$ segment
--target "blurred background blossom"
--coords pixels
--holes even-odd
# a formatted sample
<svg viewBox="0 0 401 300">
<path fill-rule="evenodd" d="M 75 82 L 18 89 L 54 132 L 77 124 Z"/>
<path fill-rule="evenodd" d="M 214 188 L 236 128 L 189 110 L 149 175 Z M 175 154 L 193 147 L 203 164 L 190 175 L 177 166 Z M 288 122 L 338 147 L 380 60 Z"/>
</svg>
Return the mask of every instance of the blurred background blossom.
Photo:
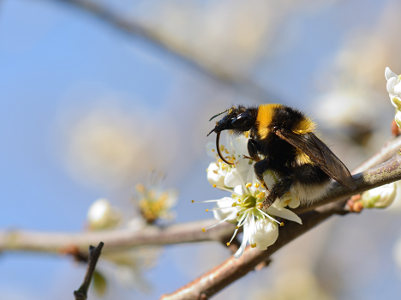
<svg viewBox="0 0 401 300">
<path fill-rule="evenodd" d="M 110 13 L 101 18 L 71 1 L 41 0 L 6 0 L 1 2 L 0 35 L 0 83 L 1 87 L 0 134 L 2 141 L 0 161 L 3 198 L 0 222 L 1 228 L 25 228 L 48 231 L 79 231 L 85 228 L 87 210 L 95 199 L 107 197 L 112 205 L 132 218 L 136 211 L 132 201 L 137 183 L 145 183 L 154 170 L 165 174 L 162 187 L 180 192 L 174 209 L 177 223 L 211 217 L 190 204 L 190 200 L 216 199 L 223 196 L 208 184 L 204 171 L 210 161 L 205 151 L 206 137 L 212 126 L 207 119 L 233 104 L 256 105 L 267 102 L 279 102 L 300 108 L 318 122 L 319 133 L 352 170 L 391 137 L 390 125 L 394 115 L 385 86 L 384 70 L 387 65 L 397 74 L 401 73 L 400 4 L 396 0 L 306 1 L 175 1 L 84 1 Z M 275 255 L 269 268 L 249 275 L 217 295 L 215 299 L 242 299 L 251 295 L 263 299 L 309 299 L 398 299 L 401 292 L 399 270 L 395 261 L 399 261 L 400 211 L 391 209 L 364 211 L 361 215 L 333 219 L 290 245 Z M 108 281 L 108 288 L 102 299 L 154 299 L 166 292 L 171 292 L 230 256 L 229 250 L 215 244 L 169 246 L 149 258 L 149 263 L 138 273 L 129 273 L 135 282 L 127 288 L 115 280 Z M 3 253 L 0 262 L 0 292 L 3 299 L 69 299 L 82 277 L 84 266 L 73 264 L 70 259 L 24 254 Z M 136 286 L 145 277 L 150 288 L 145 292 Z M 295 294 L 284 290 L 289 281 Z M 128 259 L 134 266 L 136 261 L 133 256 Z M 98 299 L 98 295 L 92 294 L 89 299 Z M 396 196 L 393 206 L 401 202 Z M 116 26 L 114 20 L 125 21 Z"/>
</svg>

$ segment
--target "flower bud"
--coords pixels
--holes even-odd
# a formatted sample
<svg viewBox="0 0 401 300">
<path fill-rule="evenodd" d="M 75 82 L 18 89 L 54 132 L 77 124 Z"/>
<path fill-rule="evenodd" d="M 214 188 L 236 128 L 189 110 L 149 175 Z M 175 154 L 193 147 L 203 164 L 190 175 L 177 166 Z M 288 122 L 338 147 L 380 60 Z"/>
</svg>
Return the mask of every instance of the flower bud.
<svg viewBox="0 0 401 300">
<path fill-rule="evenodd" d="M 361 196 L 361 200 L 365 208 L 385 208 L 392 204 L 396 196 L 396 185 L 394 182 L 389 184 L 383 185 L 365 192 Z"/>
<path fill-rule="evenodd" d="M 87 218 L 88 218 L 89 228 L 92 230 L 99 230 L 110 229 L 116 227 L 120 223 L 121 219 L 120 213 L 111 206 L 107 199 L 102 198 L 95 201 L 89 208 Z"/>
</svg>

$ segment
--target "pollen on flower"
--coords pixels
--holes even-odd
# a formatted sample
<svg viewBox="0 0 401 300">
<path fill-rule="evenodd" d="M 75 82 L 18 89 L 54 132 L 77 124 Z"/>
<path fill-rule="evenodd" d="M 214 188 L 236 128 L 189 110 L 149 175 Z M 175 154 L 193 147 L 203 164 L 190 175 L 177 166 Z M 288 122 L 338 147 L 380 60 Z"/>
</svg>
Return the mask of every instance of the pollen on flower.
<svg viewBox="0 0 401 300">
<path fill-rule="evenodd" d="M 206 232 L 206 229 L 204 228 L 202 228 L 202 232 Z"/>
<path fill-rule="evenodd" d="M 191 200 L 191 203 L 195 203 L 195 200 Z"/>
<path fill-rule="evenodd" d="M 205 209 L 206 212 L 209 212 L 209 209 Z"/>
<path fill-rule="evenodd" d="M 213 208 L 205 210 L 210 211 L 219 222 L 209 227 L 213 227 L 223 222 L 235 223 L 235 229 L 231 238 L 226 244 L 229 247 L 241 229 L 243 231 L 241 244 L 234 256 L 239 258 L 245 250 L 248 244 L 253 248 L 265 249 L 276 241 L 279 233 L 278 227 L 285 224 L 280 220 L 287 219 L 301 223 L 299 217 L 285 207 L 289 202 L 285 204 L 281 201 L 270 207 L 264 207 L 263 201 L 270 191 L 263 184 L 257 180 L 255 176 L 249 176 L 250 172 L 254 172 L 253 168 L 254 162 L 251 158 L 244 156 L 243 150 L 247 142 L 246 138 L 250 136 L 249 132 L 239 136 L 235 135 L 230 130 L 229 132 L 236 141 L 227 145 L 220 145 L 219 148 L 215 148 L 216 152 L 221 149 L 221 153 L 224 153 L 225 160 L 232 162 L 228 164 L 220 158 L 216 156 L 216 161 L 212 163 L 213 169 L 209 168 L 208 176 L 215 180 L 208 180 L 213 186 L 230 193 L 230 196 L 215 200 L 209 200 L 204 202 L 215 202 L 218 204 Z M 276 216 L 282 218 L 277 221 Z M 209 172 L 212 170 L 217 172 Z M 218 176 L 218 180 L 214 179 Z"/>
<path fill-rule="evenodd" d="M 258 193 L 256 197 L 259 199 L 261 199 L 265 198 L 266 195 L 265 192 L 262 192 Z"/>
<path fill-rule="evenodd" d="M 214 152 L 217 150 L 213 149 L 210 151 Z"/>
<path fill-rule="evenodd" d="M 284 222 L 281 222 L 280 225 L 282 227 L 285 225 Z"/>
<path fill-rule="evenodd" d="M 249 138 L 249 132 L 247 131 L 248 132 L 244 132 L 244 136 L 247 138 Z"/>
</svg>

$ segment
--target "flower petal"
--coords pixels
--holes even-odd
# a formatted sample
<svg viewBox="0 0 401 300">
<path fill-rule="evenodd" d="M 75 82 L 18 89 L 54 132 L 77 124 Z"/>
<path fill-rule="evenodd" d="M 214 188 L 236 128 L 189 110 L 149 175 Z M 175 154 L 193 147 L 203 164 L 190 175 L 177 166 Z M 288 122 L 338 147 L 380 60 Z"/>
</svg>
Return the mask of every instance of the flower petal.
<svg viewBox="0 0 401 300">
<path fill-rule="evenodd" d="M 278 207 L 273 204 L 273 205 L 268 208 L 267 213 L 271 215 L 277 216 L 283 218 L 297 223 L 302 224 L 302 220 L 300 219 L 298 215 L 297 215 L 292 211 L 283 207 Z"/>
<path fill-rule="evenodd" d="M 227 172 L 221 168 L 221 165 L 215 162 L 211 162 L 213 163 L 210 163 L 207 169 L 207 178 L 210 184 L 215 185 L 217 186 L 215 187 L 224 187 L 224 183 Z"/>
<path fill-rule="evenodd" d="M 251 245 L 255 245 L 257 249 L 262 250 L 266 250 L 270 245 L 274 244 L 278 237 L 279 233 L 277 224 L 265 218 L 266 219 L 258 219 L 253 225 L 249 238 L 249 242 Z"/>
<path fill-rule="evenodd" d="M 216 219 L 221 221 L 222 220 L 229 221 L 227 222 L 232 222 L 236 221 L 237 215 L 237 208 L 233 207 L 234 200 L 230 197 L 225 197 L 223 198 L 218 200 L 217 203 L 218 208 L 213 210 L 213 214 Z"/>
<path fill-rule="evenodd" d="M 397 77 L 397 75 L 388 67 L 386 67 L 385 70 L 385 76 L 386 80 L 388 80 L 393 77 Z"/>
</svg>

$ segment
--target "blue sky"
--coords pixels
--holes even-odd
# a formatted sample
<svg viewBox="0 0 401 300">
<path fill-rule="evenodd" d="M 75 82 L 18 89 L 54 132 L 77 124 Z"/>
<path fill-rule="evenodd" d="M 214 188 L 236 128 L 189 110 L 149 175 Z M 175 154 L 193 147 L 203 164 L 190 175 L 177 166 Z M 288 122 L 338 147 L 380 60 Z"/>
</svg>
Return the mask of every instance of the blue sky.
<svg viewBox="0 0 401 300">
<path fill-rule="evenodd" d="M 0 228 L 20 228 L 49 231 L 78 231 L 83 229 L 88 206 L 96 199 L 113 193 L 80 183 L 70 176 L 62 161 L 58 143 L 61 138 L 60 119 L 66 109 L 94 106 L 104 94 L 119 95 L 119 105 L 135 110 L 137 106 L 146 106 L 150 112 L 162 111 L 177 121 L 179 128 L 186 127 L 186 121 L 198 118 L 197 114 L 187 114 L 191 107 L 201 107 L 191 89 L 191 84 L 196 87 L 206 85 L 204 78 L 156 48 L 139 39 L 127 37 L 88 16 L 73 9 L 47 1 L 32 1 L 15 0 L 2 2 L 0 10 L 0 86 L 1 93 L 0 126 L 1 147 L 0 152 L 0 185 L 2 193 L 2 208 L 0 212 Z M 276 34 L 274 41 L 288 38 L 292 47 L 262 62 L 255 72 L 258 81 L 269 87 L 290 103 L 300 106 L 309 105 L 301 99 L 310 99 L 316 92 L 316 70 L 322 69 L 341 46 L 350 28 L 354 30 L 374 23 L 376 11 L 384 4 L 379 1 L 352 1 L 348 3 L 329 5 L 317 12 L 311 10 L 295 11 L 290 22 L 282 24 L 282 31 Z M 0 256 L 0 293 L 15 299 L 53 299 L 62 293 L 64 299 L 71 299 L 73 288 L 77 288 L 85 268 L 76 266 L 69 258 L 25 253 L 5 253 Z M 173 182 L 180 185 L 181 199 L 177 208 L 179 221 L 188 221 L 205 217 L 202 209 L 195 209 L 189 203 L 194 190 L 201 191 L 196 194 L 199 200 L 219 197 L 206 181 L 204 172 L 208 162 L 206 155 L 194 154 L 194 161 L 186 166 Z M 194 245 L 170 246 L 161 255 L 158 266 L 146 275 L 156 285 L 153 293 L 139 297 L 152 299 L 164 292 L 170 292 L 193 278 L 176 263 L 180 256 L 201 255 Z M 208 124 L 199 128 L 182 130 L 183 140 L 193 138 L 206 142 L 204 130 Z M 388 260 L 385 266 L 391 274 L 389 281 L 399 283 L 395 272 Z M 179 93 L 187 102 L 176 102 L 171 109 L 170 98 Z M 187 108 L 182 116 L 174 105 Z M 131 299 L 130 292 L 124 292 L 120 299 Z M 381 289 L 375 289 L 371 295 L 382 293 Z M 357 19 L 352 15 L 355 11 L 360 13 Z M 234 101 L 242 101 L 241 96 L 237 96 Z"/>
</svg>

